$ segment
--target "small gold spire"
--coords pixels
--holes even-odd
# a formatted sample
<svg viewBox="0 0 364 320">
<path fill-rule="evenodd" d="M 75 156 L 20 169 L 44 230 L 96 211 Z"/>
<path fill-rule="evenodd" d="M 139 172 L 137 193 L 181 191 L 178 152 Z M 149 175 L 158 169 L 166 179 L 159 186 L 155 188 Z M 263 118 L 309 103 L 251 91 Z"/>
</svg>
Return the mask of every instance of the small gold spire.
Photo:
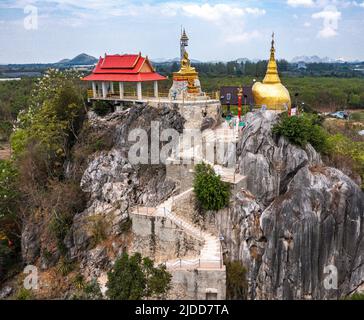
<svg viewBox="0 0 364 320">
<path fill-rule="evenodd" d="M 271 53 L 270 60 L 275 60 L 275 50 L 274 43 L 275 45 L 274 37 L 275 35 L 273 31 L 272 36 L 271 49 Z"/>
<path fill-rule="evenodd" d="M 270 61 L 269 59 L 266 75 L 263 81 L 263 83 L 268 84 L 281 83 L 281 81 L 279 77 L 277 64 L 275 58 L 275 44 L 274 37 L 275 35 L 273 31 L 272 38 L 271 46 Z"/>
</svg>

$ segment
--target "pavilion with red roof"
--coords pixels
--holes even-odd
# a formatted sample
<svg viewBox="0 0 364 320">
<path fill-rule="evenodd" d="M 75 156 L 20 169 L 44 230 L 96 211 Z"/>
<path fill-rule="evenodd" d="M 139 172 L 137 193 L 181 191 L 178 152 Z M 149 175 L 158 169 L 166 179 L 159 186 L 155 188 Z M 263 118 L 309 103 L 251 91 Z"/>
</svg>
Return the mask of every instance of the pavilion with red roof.
<svg viewBox="0 0 364 320">
<path fill-rule="evenodd" d="M 92 82 L 92 98 L 97 99 L 102 99 L 123 100 L 128 98 L 124 94 L 124 83 L 136 83 L 136 100 L 142 100 L 142 82 L 154 82 L 154 97 L 158 99 L 158 82 L 167 79 L 155 71 L 148 57 L 142 57 L 140 52 L 139 54 L 109 55 L 105 55 L 103 59 L 101 56 L 98 62 L 91 74 L 83 78 L 83 80 Z M 116 81 L 119 85 L 119 91 L 117 95 L 115 94 L 114 87 Z"/>
</svg>

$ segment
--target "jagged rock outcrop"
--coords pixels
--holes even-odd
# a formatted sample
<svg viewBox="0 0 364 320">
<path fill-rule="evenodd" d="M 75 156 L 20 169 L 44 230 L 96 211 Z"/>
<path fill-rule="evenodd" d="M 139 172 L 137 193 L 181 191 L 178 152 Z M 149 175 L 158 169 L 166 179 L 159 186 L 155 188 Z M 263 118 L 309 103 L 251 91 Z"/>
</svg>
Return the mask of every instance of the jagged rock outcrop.
<svg viewBox="0 0 364 320">
<path fill-rule="evenodd" d="M 277 137 L 273 137 L 271 130 L 274 125 L 278 120 L 278 114 L 267 111 L 268 112 L 249 113 L 246 120 L 247 126 L 244 130 L 242 138 L 238 144 L 237 149 L 237 156 L 240 174 L 248 176 L 247 187 L 265 207 L 278 195 L 286 191 L 289 182 L 299 169 L 307 165 L 313 165 L 320 164 L 321 160 L 319 155 L 309 144 L 304 150 L 288 142 L 285 138 L 281 137 L 276 141 Z"/>
<path fill-rule="evenodd" d="M 338 298 L 351 293 L 364 283 L 364 242 L 363 238 L 364 208 L 364 195 L 355 183 L 337 169 L 321 167 L 310 167 L 306 166 L 298 171 L 290 183 L 287 192 L 278 198 L 261 214 L 261 227 L 267 242 L 257 277 L 255 292 L 257 298 L 302 299 L 317 299 Z M 337 271 L 338 287 L 332 289 L 324 284 L 329 272 L 324 270 L 333 266 Z"/>
<path fill-rule="evenodd" d="M 216 220 L 217 225 L 224 238 L 225 249 L 228 257 L 233 260 L 241 260 L 248 269 L 249 299 L 324 299 L 339 298 L 355 291 L 364 283 L 364 242 L 363 238 L 364 208 L 364 194 L 354 182 L 337 169 L 325 167 L 321 162 L 319 156 L 310 145 L 304 150 L 291 144 L 283 137 L 276 140 L 270 130 L 278 117 L 269 111 L 248 116 L 248 125 L 239 144 L 239 166 L 242 173 L 248 176 L 248 188 L 252 193 L 243 190 L 233 197 L 234 203 L 228 214 L 223 215 L 219 213 Z M 329 270 L 337 270 L 338 280 L 336 289 L 330 289 L 325 283 L 329 276 Z"/>
<path fill-rule="evenodd" d="M 113 259 L 128 247 L 128 239 L 122 226 L 129 220 L 129 210 L 137 204 L 144 206 L 155 206 L 167 198 L 173 191 L 175 187 L 174 183 L 166 179 L 165 165 L 152 165 L 148 164 L 138 165 L 131 164 L 128 159 L 128 151 L 135 142 L 127 140 L 130 131 L 136 128 L 146 130 L 150 138 L 152 121 L 159 121 L 159 129 L 172 128 L 180 132 L 183 130 L 184 120 L 176 109 L 166 107 L 158 108 L 152 108 L 147 105 L 138 105 L 122 111 L 117 111 L 103 118 L 98 117 L 93 113 L 89 113 L 89 122 L 91 126 L 113 126 L 114 138 L 114 145 L 110 151 L 102 151 L 93 155 L 81 179 L 81 187 L 83 191 L 89 194 L 89 201 L 86 210 L 78 214 L 74 218 L 71 231 L 66 239 L 66 244 L 69 249 L 71 258 L 81 260 L 81 268 L 86 274 L 94 277 L 99 276 L 102 269 L 107 269 Z M 95 232 L 101 228 L 105 238 L 112 240 L 112 245 L 105 249 L 104 245 L 99 246 L 95 238 Z"/>
</svg>

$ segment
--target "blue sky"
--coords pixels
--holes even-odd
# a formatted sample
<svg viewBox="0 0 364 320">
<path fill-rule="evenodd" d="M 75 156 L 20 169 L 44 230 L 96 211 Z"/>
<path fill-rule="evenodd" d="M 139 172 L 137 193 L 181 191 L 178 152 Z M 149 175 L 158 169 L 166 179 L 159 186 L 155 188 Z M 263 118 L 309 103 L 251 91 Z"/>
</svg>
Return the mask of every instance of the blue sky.
<svg viewBox="0 0 364 320">
<path fill-rule="evenodd" d="M 179 55 L 179 37 L 181 24 L 185 27 L 190 38 L 190 46 L 188 50 L 192 58 L 204 61 L 222 60 L 226 61 L 244 57 L 259 59 L 268 58 L 272 30 L 276 33 L 277 57 L 289 59 L 302 55 L 315 55 L 352 60 L 359 59 L 364 61 L 364 0 L 351 1 L 341 0 L 295 0 L 187 1 L 162 0 L 156 1 L 107 0 L 0 0 L 0 40 L 2 44 L 0 52 L 0 63 L 25 63 L 54 62 L 64 58 L 71 58 L 82 52 L 88 53 L 97 57 L 106 53 L 136 53 L 140 51 L 152 58 L 173 58 Z"/>
</svg>

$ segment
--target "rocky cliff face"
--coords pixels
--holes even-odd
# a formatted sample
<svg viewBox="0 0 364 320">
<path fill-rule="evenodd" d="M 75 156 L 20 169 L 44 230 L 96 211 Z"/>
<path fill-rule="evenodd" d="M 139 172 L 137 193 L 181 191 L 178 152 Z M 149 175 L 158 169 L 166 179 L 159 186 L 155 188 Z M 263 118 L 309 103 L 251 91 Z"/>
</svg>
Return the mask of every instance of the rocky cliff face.
<svg viewBox="0 0 364 320">
<path fill-rule="evenodd" d="M 112 239 L 112 247 L 105 250 L 100 246 L 96 255 L 99 259 L 100 253 L 109 263 L 124 250 L 130 247 L 130 239 L 125 238 L 124 225 L 129 220 L 129 210 L 137 204 L 143 206 L 155 206 L 167 198 L 173 191 L 175 187 L 174 183 L 166 179 L 165 165 L 132 165 L 128 160 L 128 152 L 133 142 L 128 141 L 129 132 L 135 128 L 143 128 L 150 135 L 152 121 L 159 121 L 160 129 L 171 128 L 181 132 L 183 128 L 184 120 L 178 111 L 172 108 L 164 107 L 158 109 L 145 105 L 141 106 L 135 106 L 123 111 L 118 111 L 104 118 L 100 118 L 91 113 L 89 115 L 89 121 L 92 126 L 98 126 L 102 123 L 113 126 L 114 138 L 114 147 L 109 151 L 103 151 L 93 156 L 81 179 L 81 189 L 91 196 L 86 210 L 75 216 L 70 234 L 66 241 L 71 257 L 79 259 L 83 268 L 94 276 L 99 276 L 99 270 L 106 269 L 105 264 L 97 265 L 91 251 L 90 256 L 90 246 L 94 241 L 94 231 L 95 221 L 102 221 L 107 239 Z"/>
<path fill-rule="evenodd" d="M 337 298 L 355 291 L 364 284 L 364 245 L 363 241 L 364 195 L 357 185 L 340 171 L 325 166 L 316 152 L 310 145 L 304 150 L 291 144 L 284 138 L 274 137 L 271 132 L 272 127 L 278 120 L 278 116 L 270 112 L 248 114 L 247 125 L 237 147 L 238 170 L 247 177 L 247 189 L 233 195 L 231 207 L 216 214 L 215 223 L 222 236 L 227 259 L 242 261 L 248 270 L 249 299 L 322 299 Z M 146 105 L 132 107 L 123 111 L 118 111 L 101 118 L 92 113 L 88 113 L 88 124 L 95 130 L 111 132 L 113 145 L 110 150 L 98 151 L 90 156 L 80 182 L 83 192 L 88 194 L 87 209 L 74 216 L 71 228 L 64 241 L 70 260 L 79 262 L 81 272 L 89 278 L 98 278 L 109 268 L 114 258 L 124 250 L 131 248 L 131 237 L 126 230 L 130 208 L 137 204 L 144 206 L 155 206 L 170 196 L 176 186 L 166 178 L 165 165 L 132 165 L 128 160 L 128 151 L 132 143 L 127 138 L 131 128 L 143 128 L 150 132 L 151 121 L 160 121 L 160 128 L 174 128 L 181 133 L 186 123 L 179 110 L 171 105 L 155 109 Z M 42 249 L 48 238 L 44 226 L 48 223 L 38 218 L 25 223 L 22 235 L 23 258 L 26 263 L 34 263 L 41 254 Z M 324 284 L 331 266 L 336 267 L 338 278 L 338 289 L 326 289 Z M 67 167 L 67 171 L 72 172 L 76 164 L 71 162 Z"/>
<path fill-rule="evenodd" d="M 364 208 L 364 194 L 354 182 L 337 169 L 325 167 L 322 163 L 319 156 L 310 145 L 304 150 L 292 145 L 284 138 L 276 139 L 271 132 L 271 127 L 277 120 L 277 115 L 267 112 L 249 116 L 248 125 L 239 144 L 238 157 L 240 172 L 248 176 L 248 188 L 252 193 L 243 190 L 234 197 L 234 206 L 226 213 L 217 215 L 217 225 L 224 237 L 228 257 L 233 260 L 240 259 L 249 270 L 249 299 L 322 299 L 337 298 L 355 291 L 364 284 L 364 242 L 363 238 Z M 330 270 L 337 273 L 337 289 L 335 289 L 335 274 L 329 274 Z M 332 275 L 334 280 L 331 287 L 325 283 L 330 281 Z"/>
<path fill-rule="evenodd" d="M 130 131 L 135 128 L 143 128 L 150 137 L 151 121 L 159 121 L 160 130 L 167 128 L 174 128 L 181 133 L 185 121 L 177 109 L 172 106 L 162 106 L 158 108 L 153 108 L 147 105 L 137 105 L 126 109 L 117 111 L 104 117 L 99 117 L 93 112 L 88 112 L 88 118 L 84 125 L 90 127 L 92 132 L 104 132 L 108 134 L 111 141 L 111 147 L 109 151 L 102 148 L 89 156 L 80 183 L 82 192 L 87 195 L 88 201 L 85 210 L 75 215 L 71 226 L 63 243 L 67 249 L 67 258 L 80 264 L 80 271 L 88 278 L 98 278 L 103 271 L 108 270 L 113 260 L 124 250 L 128 249 L 132 240 L 128 231 L 129 212 L 130 208 L 137 204 L 144 206 L 153 206 L 162 202 L 172 193 L 175 187 L 174 183 L 166 179 L 166 171 L 164 165 L 132 165 L 128 160 L 128 151 L 135 142 L 128 142 L 128 136 Z M 44 221 L 44 218 L 37 219 L 33 217 L 24 223 L 22 235 L 22 253 L 24 262 L 35 264 L 41 257 L 45 247 L 52 252 L 52 260 L 44 264 L 41 260 L 42 269 L 47 269 L 56 264 L 60 255 L 55 245 L 50 248 L 49 221 Z M 76 171 L 79 164 L 71 159 L 66 168 L 66 175 L 71 175 Z"/>
</svg>

